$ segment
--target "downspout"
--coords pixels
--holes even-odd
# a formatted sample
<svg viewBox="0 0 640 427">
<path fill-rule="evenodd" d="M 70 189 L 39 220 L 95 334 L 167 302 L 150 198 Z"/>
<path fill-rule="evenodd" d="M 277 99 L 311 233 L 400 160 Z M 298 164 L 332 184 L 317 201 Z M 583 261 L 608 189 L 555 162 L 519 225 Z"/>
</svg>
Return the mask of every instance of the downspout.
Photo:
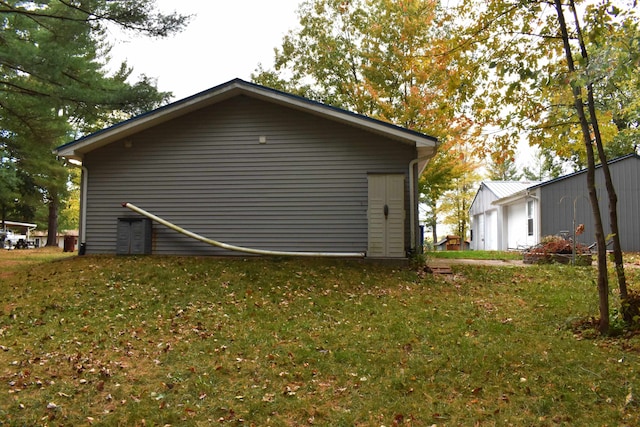
<svg viewBox="0 0 640 427">
<path fill-rule="evenodd" d="M 413 254 L 415 254 L 417 245 L 416 238 L 417 240 L 416 232 L 418 225 L 416 215 L 417 208 L 415 190 L 415 184 L 414 179 L 417 183 L 417 177 L 415 176 L 414 169 L 418 161 L 431 159 L 433 155 L 417 157 L 409 163 L 408 171 L 409 175 L 410 214 L 410 232 L 411 244 L 410 249 Z"/>
<path fill-rule="evenodd" d="M 280 256 L 292 256 L 321 257 L 336 257 L 340 258 L 355 257 L 361 258 L 365 257 L 365 252 L 298 252 L 276 251 L 265 250 L 242 247 L 224 243 L 211 239 L 205 237 L 182 228 L 151 213 L 130 203 L 126 202 L 121 205 L 167 227 L 173 230 L 192 238 L 214 246 L 233 251 L 237 251 L 257 255 Z"/>
<path fill-rule="evenodd" d="M 82 164 L 81 189 L 81 200 L 80 205 L 81 209 L 80 216 L 80 227 L 79 246 L 78 250 L 80 255 L 84 255 L 86 250 L 86 227 L 87 205 L 88 173 L 89 175 L 88 169 Z"/>
</svg>

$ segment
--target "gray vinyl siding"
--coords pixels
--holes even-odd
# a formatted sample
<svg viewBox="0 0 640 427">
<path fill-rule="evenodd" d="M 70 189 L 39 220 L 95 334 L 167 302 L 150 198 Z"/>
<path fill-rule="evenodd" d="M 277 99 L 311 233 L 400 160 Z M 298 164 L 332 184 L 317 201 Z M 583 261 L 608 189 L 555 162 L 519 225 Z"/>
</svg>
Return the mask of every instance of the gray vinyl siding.
<svg viewBox="0 0 640 427">
<path fill-rule="evenodd" d="M 118 141 L 88 153 L 83 162 L 88 171 L 86 253 L 115 253 L 117 218 L 138 215 L 120 206 L 124 202 L 130 202 L 184 228 L 212 239 L 235 245 L 270 250 L 340 252 L 364 252 L 367 248 L 367 173 L 390 173 L 407 175 L 408 163 L 417 156 L 415 147 L 389 140 L 371 133 L 294 110 L 244 96 L 239 96 L 147 130 L 125 140 L 132 146 L 125 148 L 125 141 Z M 153 223 L 153 254 L 231 254 L 225 251 L 194 240 Z M 409 194 L 405 188 L 406 217 L 405 241 L 409 242 Z M 260 135 L 267 138 L 266 144 L 259 144 Z"/>
<path fill-rule="evenodd" d="M 575 212 L 575 225 L 585 224 L 585 233 L 578 237 L 577 241 L 588 245 L 595 242 L 595 231 L 592 211 L 588 193 L 586 173 L 583 172 L 540 186 L 541 208 L 541 236 L 554 235 L 564 230 L 572 232 Z M 638 219 L 638 212 L 640 212 L 640 159 L 636 155 L 613 162 L 609 165 L 613 181 L 618 197 L 618 219 L 622 249 L 626 251 L 640 251 L 640 225 Z M 605 234 L 610 234 L 608 203 L 608 198 L 601 169 L 596 170 L 596 185 L 602 219 L 605 226 Z"/>
</svg>

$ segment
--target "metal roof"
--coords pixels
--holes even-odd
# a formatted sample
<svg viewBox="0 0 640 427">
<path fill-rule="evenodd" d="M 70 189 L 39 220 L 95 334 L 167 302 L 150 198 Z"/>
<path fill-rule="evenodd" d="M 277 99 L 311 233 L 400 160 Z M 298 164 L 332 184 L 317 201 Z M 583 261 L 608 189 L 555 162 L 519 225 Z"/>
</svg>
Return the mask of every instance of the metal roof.
<svg viewBox="0 0 640 427">
<path fill-rule="evenodd" d="M 564 175 L 548 181 L 543 182 L 533 183 L 530 188 L 533 189 L 540 187 L 543 187 L 574 176 L 586 173 L 588 168 L 584 168 L 575 172 Z M 639 155 L 635 153 L 631 153 L 607 161 L 608 166 L 618 162 L 626 160 L 630 158 L 640 159 Z M 603 164 L 599 163 L 594 166 L 596 170 L 602 167 Z"/>
<path fill-rule="evenodd" d="M 483 184 L 496 196 L 498 200 L 512 195 L 531 187 L 540 184 L 536 181 L 485 181 L 481 184 Z"/>
<path fill-rule="evenodd" d="M 5 226 L 17 227 L 30 228 L 36 228 L 38 224 L 19 222 L 5 220 L 4 222 Z"/>
</svg>

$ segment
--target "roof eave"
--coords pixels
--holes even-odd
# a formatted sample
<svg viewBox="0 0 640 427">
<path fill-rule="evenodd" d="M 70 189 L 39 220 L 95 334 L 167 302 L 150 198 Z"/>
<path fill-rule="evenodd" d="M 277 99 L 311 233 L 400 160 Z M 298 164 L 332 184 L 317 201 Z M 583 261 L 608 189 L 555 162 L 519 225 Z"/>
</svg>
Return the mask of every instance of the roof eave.
<svg viewBox="0 0 640 427">
<path fill-rule="evenodd" d="M 417 146 L 417 158 L 421 160 L 418 161 L 418 176 L 420 176 L 424 171 L 429 161 L 435 156 L 437 149 L 437 143 L 432 146 Z"/>
<path fill-rule="evenodd" d="M 316 115 L 383 135 L 402 142 L 414 144 L 418 147 L 429 147 L 435 149 L 437 143 L 437 139 L 417 132 L 413 132 L 392 124 L 376 120 L 360 115 L 319 103 L 311 101 L 280 92 L 272 91 L 254 85 L 250 85 L 244 89 L 253 95 L 254 98 L 263 99 L 285 106 Z"/>
<path fill-rule="evenodd" d="M 232 83 L 184 99 L 133 118 L 83 138 L 60 147 L 56 150 L 59 155 L 68 158 L 82 158 L 83 154 L 109 144 L 115 141 L 123 139 L 157 125 L 197 110 L 211 103 L 219 102 L 229 98 L 240 88 L 237 84 Z"/>
<path fill-rule="evenodd" d="M 501 206 L 507 205 L 515 202 L 524 198 L 530 197 L 534 197 L 535 190 L 531 190 L 535 187 L 530 187 L 525 189 L 511 195 L 495 200 L 491 203 L 492 205 Z"/>
<path fill-rule="evenodd" d="M 81 160 L 84 154 L 111 143 L 128 137 L 157 125 L 184 115 L 210 105 L 223 101 L 241 93 L 254 98 L 264 100 L 326 118 L 375 133 L 408 144 L 414 145 L 425 152 L 431 149 L 435 153 L 437 139 L 420 133 L 407 130 L 397 126 L 335 108 L 299 97 L 249 83 L 237 79 L 224 84 L 136 117 L 57 148 L 56 153 L 63 157 Z"/>
</svg>

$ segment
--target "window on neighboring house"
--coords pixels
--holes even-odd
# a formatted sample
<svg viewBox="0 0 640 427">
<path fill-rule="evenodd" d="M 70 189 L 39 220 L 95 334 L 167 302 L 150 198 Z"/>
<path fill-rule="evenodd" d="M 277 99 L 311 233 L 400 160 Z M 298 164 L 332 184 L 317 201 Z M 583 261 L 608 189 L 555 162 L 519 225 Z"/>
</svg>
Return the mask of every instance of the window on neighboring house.
<svg viewBox="0 0 640 427">
<path fill-rule="evenodd" d="M 527 200 L 527 218 L 528 236 L 533 236 L 534 232 L 533 221 L 533 200 L 529 200 L 528 202 Z"/>
</svg>

